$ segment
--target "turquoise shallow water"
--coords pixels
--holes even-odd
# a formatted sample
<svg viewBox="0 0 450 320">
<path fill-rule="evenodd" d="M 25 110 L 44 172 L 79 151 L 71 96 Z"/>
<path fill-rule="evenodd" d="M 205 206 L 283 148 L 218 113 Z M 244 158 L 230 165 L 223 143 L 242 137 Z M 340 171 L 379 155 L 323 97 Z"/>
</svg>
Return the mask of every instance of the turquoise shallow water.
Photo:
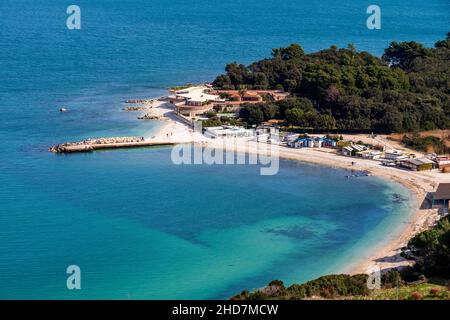
<svg viewBox="0 0 450 320">
<path fill-rule="evenodd" d="M 106 152 L 58 157 L 45 151 L 50 144 L 94 136 L 137 135 L 158 129 L 154 123 L 138 122 L 133 114 L 120 112 L 124 99 L 162 95 L 169 85 L 211 80 L 230 61 L 250 62 L 268 55 L 270 48 L 300 42 L 307 51 L 353 42 L 357 48 L 380 54 L 391 40 L 418 40 L 430 45 L 448 31 L 449 6 L 447 1 L 409 1 L 407 6 L 400 1 L 379 1 L 384 13 L 383 30 L 372 33 L 365 28 L 365 7 L 355 1 L 288 1 L 277 3 L 264 0 L 252 3 L 236 1 L 110 1 L 76 1 L 82 11 L 82 31 L 65 30 L 65 10 L 71 1 L 25 0 L 3 0 L 0 4 L 0 137 L 3 142 L 0 157 L 0 298 L 116 298 L 226 298 L 244 288 L 260 287 L 276 277 L 289 283 L 303 281 L 344 268 L 349 260 L 367 254 L 366 245 L 385 241 L 408 214 L 409 201 L 394 202 L 392 194 L 400 194 L 407 200 L 408 192 L 401 187 L 375 178 L 345 179 L 346 171 L 283 161 L 278 176 L 261 177 L 258 168 L 250 166 L 173 166 L 168 148 Z M 80 265 L 82 272 L 82 291 L 67 291 L 65 268 L 72 264 Z M 56 111 L 62 104 L 71 110 L 64 115 Z"/>
<path fill-rule="evenodd" d="M 289 282 L 306 280 L 343 267 L 347 261 L 340 261 L 357 241 L 364 241 L 365 234 L 375 228 L 381 228 L 371 237 L 370 242 L 382 241 L 390 224 L 405 220 L 408 215 L 407 191 L 374 178 L 345 179 L 346 171 L 283 161 L 278 176 L 259 176 L 259 168 L 251 166 L 175 166 L 170 163 L 170 148 L 162 148 L 61 156 L 44 153 L 36 155 L 33 166 L 16 170 L 15 175 L 2 174 L 2 180 L 8 182 L 8 188 L 2 188 L 0 195 L 2 201 L 0 262 L 2 277 L 2 296 L 7 297 L 96 298 L 225 298 L 241 289 L 261 286 L 275 277 Z M 78 293 L 65 290 L 65 267 L 75 263 L 81 267 L 83 288 Z M 401 194 L 405 201 L 395 203 L 393 193 Z"/>
</svg>

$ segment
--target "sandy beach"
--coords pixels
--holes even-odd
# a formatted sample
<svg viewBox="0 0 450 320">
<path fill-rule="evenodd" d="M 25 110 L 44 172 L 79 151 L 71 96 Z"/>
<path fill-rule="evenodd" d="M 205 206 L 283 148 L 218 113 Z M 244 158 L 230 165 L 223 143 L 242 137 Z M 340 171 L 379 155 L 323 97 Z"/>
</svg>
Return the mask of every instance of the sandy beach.
<svg viewBox="0 0 450 320">
<path fill-rule="evenodd" d="M 165 140 L 169 142 L 174 142 L 183 143 L 204 141 L 209 140 L 198 132 L 196 132 L 177 117 L 174 111 L 174 106 L 171 104 L 164 101 L 159 101 L 155 100 L 152 104 L 152 107 L 141 114 L 160 118 L 161 126 L 156 133 L 151 134 L 144 137 L 148 140 L 159 140 L 157 141 Z M 144 122 L 148 120 L 140 120 Z"/>
<path fill-rule="evenodd" d="M 450 182 L 450 175 L 443 174 L 437 171 L 417 172 L 384 166 L 378 161 L 346 157 L 337 154 L 334 150 L 325 148 L 315 149 L 310 148 L 296 149 L 275 145 L 271 146 L 277 150 L 280 158 L 352 170 L 368 171 L 373 175 L 399 183 L 410 190 L 413 198 L 413 210 L 406 224 L 399 226 L 394 234 L 389 234 L 387 243 L 375 244 L 373 248 L 368 248 L 369 256 L 360 258 L 363 260 L 350 263 L 343 272 L 353 274 L 364 273 L 376 267 L 382 270 L 409 265 L 410 261 L 403 259 L 400 255 L 401 250 L 414 235 L 427 229 L 435 223 L 438 218 L 437 209 L 420 209 L 427 193 L 435 191 L 440 182 Z M 173 112 L 173 108 L 170 104 L 159 102 L 152 109 L 152 114 L 164 117 L 164 124 L 154 136 L 145 138 L 191 143 L 203 142 L 212 147 L 223 148 L 224 139 L 208 139 L 199 132 L 195 132 L 188 126 L 177 118 Z M 241 139 L 227 138 L 233 140 L 235 151 L 253 153 L 257 152 L 259 143 L 248 139 Z M 373 144 L 382 144 L 399 146 L 380 135 L 375 141 L 369 141 Z M 346 135 L 344 139 L 358 141 L 373 138 L 362 135 Z M 411 150 L 406 151 L 413 153 L 418 153 Z"/>
</svg>

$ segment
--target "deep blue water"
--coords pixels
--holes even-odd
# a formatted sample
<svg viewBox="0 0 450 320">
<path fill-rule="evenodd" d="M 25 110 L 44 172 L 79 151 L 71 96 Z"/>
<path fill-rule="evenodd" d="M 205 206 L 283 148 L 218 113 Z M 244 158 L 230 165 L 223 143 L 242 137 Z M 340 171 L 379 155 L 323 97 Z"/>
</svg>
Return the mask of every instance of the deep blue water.
<svg viewBox="0 0 450 320">
<path fill-rule="evenodd" d="M 258 168 L 247 166 L 174 166 L 170 161 L 170 148 L 106 152 L 58 157 L 45 151 L 50 144 L 92 136 L 136 135 L 154 131 L 158 125 L 136 121 L 135 114 L 121 112 L 121 102 L 128 98 L 160 96 L 171 85 L 212 80 L 230 60 L 246 63 L 268 56 L 271 48 L 298 42 L 309 52 L 336 44 L 342 46 L 352 42 L 358 48 L 380 55 L 391 40 L 416 40 L 430 46 L 449 31 L 450 4 L 446 1 L 377 1 L 382 9 L 382 30 L 370 31 L 365 26 L 367 2 L 359 1 L 198 1 L 100 1 L 1 0 L 0 8 L 0 138 L 3 143 L 0 155 L 0 298 L 225 298 L 245 288 L 260 287 L 276 277 L 289 283 L 302 281 L 341 269 L 349 259 L 363 254 L 365 245 L 382 241 L 406 218 L 409 204 L 392 202 L 392 193 L 408 194 L 403 188 L 374 178 L 344 179 L 345 171 L 283 161 L 278 176 L 260 177 Z M 82 30 L 70 31 L 65 28 L 66 9 L 69 4 L 79 4 L 82 14 Z M 82 271 L 82 291 L 66 290 L 66 266 L 78 264 Z M 61 105 L 71 110 L 64 115 L 57 112 Z"/>
</svg>

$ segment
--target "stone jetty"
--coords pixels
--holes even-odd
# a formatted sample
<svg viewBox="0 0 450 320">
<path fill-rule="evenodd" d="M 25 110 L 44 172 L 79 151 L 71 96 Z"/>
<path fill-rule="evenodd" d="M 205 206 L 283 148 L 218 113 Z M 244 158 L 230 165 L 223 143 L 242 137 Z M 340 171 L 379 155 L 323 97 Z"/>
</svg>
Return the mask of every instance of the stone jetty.
<svg viewBox="0 0 450 320">
<path fill-rule="evenodd" d="M 56 153 L 64 153 L 83 152 L 87 152 L 99 149 L 129 148 L 136 147 L 142 147 L 164 145 L 172 145 L 176 143 L 172 142 L 162 141 L 147 140 L 143 137 L 113 137 L 111 138 L 96 138 L 75 142 L 68 142 L 50 147 L 49 151 Z"/>
</svg>

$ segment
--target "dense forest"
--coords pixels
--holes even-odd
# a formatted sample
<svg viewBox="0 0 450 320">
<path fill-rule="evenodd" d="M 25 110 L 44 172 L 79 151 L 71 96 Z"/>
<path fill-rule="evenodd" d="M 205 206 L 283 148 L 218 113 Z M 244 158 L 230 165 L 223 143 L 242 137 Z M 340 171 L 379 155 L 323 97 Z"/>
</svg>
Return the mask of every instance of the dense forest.
<svg viewBox="0 0 450 320">
<path fill-rule="evenodd" d="M 267 287 L 251 292 L 246 290 L 231 298 L 239 300 L 286 299 L 308 299 L 313 297 L 320 298 L 356 298 L 397 299 L 399 290 L 407 293 L 401 298 L 408 299 L 418 299 L 422 298 L 443 299 L 450 299 L 450 292 L 444 287 L 436 291 L 437 284 L 443 285 L 447 284 L 450 277 L 450 217 L 446 216 L 440 220 L 436 226 L 418 234 L 409 241 L 407 247 L 402 249 L 402 256 L 415 261 L 414 266 L 405 268 L 400 270 L 392 269 L 382 274 L 381 281 L 381 290 L 372 293 L 367 286 L 368 275 L 363 274 L 355 275 L 329 275 L 301 284 L 294 284 L 286 288 L 281 280 L 275 280 L 269 283 Z M 432 288 L 426 297 L 417 291 L 419 285 L 425 285 L 426 289 Z"/>
<path fill-rule="evenodd" d="M 291 92 L 291 98 L 276 102 L 268 100 L 257 105 L 243 105 L 239 116 L 249 124 L 255 124 L 273 118 L 286 120 L 287 124 L 298 127 L 325 130 L 391 132 L 412 132 L 422 130 L 444 129 L 450 127 L 450 32 L 446 39 L 436 42 L 434 48 L 427 48 L 417 42 L 392 42 L 380 59 L 367 52 L 358 52 L 353 45 L 343 48 L 332 47 L 318 52 L 306 54 L 300 45 L 293 44 L 286 48 L 273 49 L 271 58 L 256 62 L 248 66 L 234 63 L 226 65 L 226 73 L 217 77 L 213 83 L 215 88 L 244 90 L 255 89 L 277 89 Z"/>
</svg>

